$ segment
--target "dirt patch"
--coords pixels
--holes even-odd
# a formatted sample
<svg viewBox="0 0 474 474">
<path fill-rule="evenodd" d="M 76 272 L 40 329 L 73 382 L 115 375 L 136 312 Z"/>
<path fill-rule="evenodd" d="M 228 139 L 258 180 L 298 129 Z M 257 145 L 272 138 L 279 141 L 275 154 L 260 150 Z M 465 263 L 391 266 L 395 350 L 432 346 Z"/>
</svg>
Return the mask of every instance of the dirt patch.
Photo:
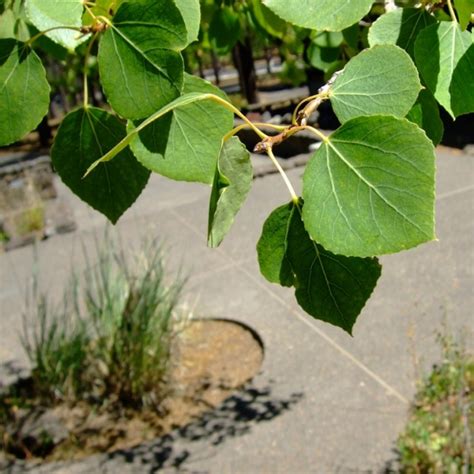
<svg viewBox="0 0 474 474">
<path fill-rule="evenodd" d="M 184 426 L 216 407 L 236 390 L 257 374 L 261 366 L 263 358 L 263 349 L 258 337 L 251 330 L 240 324 L 226 320 L 197 320 L 189 324 L 180 334 L 175 343 L 173 361 L 169 374 L 167 395 L 155 408 L 138 411 L 130 409 L 117 409 L 116 405 L 92 406 L 85 403 L 80 403 L 73 406 L 64 404 L 39 415 L 39 426 L 48 423 L 53 426 L 49 438 L 63 435 L 61 441 L 43 455 L 46 461 L 70 459 L 77 459 L 96 453 L 110 452 L 135 446 L 143 442 L 163 435 L 175 428 Z M 17 456 L 29 458 L 35 457 L 26 449 L 25 453 L 15 452 Z M 35 430 L 34 424 L 29 430 Z"/>
<path fill-rule="evenodd" d="M 253 332 L 239 324 L 224 320 L 195 321 L 183 332 L 178 345 L 178 356 L 171 373 L 171 385 L 175 394 L 168 401 L 168 409 L 176 414 L 183 411 L 188 413 L 183 422 L 190 415 L 197 415 L 201 411 L 198 406 L 193 406 L 196 401 L 198 405 L 209 406 L 216 406 L 236 389 L 252 378 L 258 371 L 261 365 L 263 357 L 262 345 Z"/>
</svg>

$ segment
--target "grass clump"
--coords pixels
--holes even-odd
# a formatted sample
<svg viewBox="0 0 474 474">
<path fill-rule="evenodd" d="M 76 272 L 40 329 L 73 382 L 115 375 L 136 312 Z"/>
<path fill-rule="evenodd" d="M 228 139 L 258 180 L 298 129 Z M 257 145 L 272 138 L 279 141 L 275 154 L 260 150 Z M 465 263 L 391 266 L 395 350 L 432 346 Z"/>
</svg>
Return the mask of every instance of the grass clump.
<svg viewBox="0 0 474 474">
<path fill-rule="evenodd" d="M 442 363 L 434 367 L 431 373 L 421 384 L 416 397 L 408 424 L 397 441 L 401 471 L 409 473 L 472 473 L 474 468 L 473 436 L 474 426 L 474 416 L 472 410 L 474 403 L 474 358 L 449 336 L 439 336 L 442 345 L 443 355 Z"/>
<path fill-rule="evenodd" d="M 44 205 L 41 204 L 24 210 L 16 215 L 14 220 L 15 224 L 16 232 L 21 236 L 26 235 L 33 232 L 38 232 L 42 231 L 44 227 L 45 213 Z"/>
<path fill-rule="evenodd" d="M 33 367 L 32 376 L 33 392 L 45 402 L 68 401 L 84 401 L 102 404 L 106 403 L 132 407 L 157 406 L 161 400 L 170 360 L 171 343 L 174 335 L 177 311 L 183 286 L 182 278 L 169 284 L 165 281 L 165 270 L 161 248 L 155 242 L 145 246 L 139 256 L 135 257 L 132 264 L 109 238 L 107 242 L 98 252 L 98 263 L 92 264 L 85 251 L 87 266 L 82 276 L 74 275 L 63 298 L 63 304 L 58 308 L 49 304 L 47 296 L 39 293 L 36 286 L 34 292 L 33 314 L 29 314 L 25 321 L 34 321 L 35 329 L 29 330 L 26 324 L 23 333 L 23 344 Z"/>
</svg>

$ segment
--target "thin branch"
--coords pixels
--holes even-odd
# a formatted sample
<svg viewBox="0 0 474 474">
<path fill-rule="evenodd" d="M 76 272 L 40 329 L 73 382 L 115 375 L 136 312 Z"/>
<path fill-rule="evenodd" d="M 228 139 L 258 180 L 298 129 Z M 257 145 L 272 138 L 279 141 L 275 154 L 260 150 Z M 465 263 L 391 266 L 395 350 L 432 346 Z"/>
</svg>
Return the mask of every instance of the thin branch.
<svg viewBox="0 0 474 474">
<path fill-rule="evenodd" d="M 448 9 L 451 17 L 452 17 L 453 21 L 457 23 L 458 21 L 452 4 L 452 0 L 447 0 Z"/>
<path fill-rule="evenodd" d="M 29 46 L 30 46 L 37 40 L 41 37 L 52 31 L 59 30 L 63 29 L 76 31 L 82 34 L 84 34 L 84 30 L 80 27 L 60 26 L 57 27 L 52 27 L 38 33 L 29 39 L 25 44 Z"/>
<path fill-rule="evenodd" d="M 265 151 L 279 172 L 283 179 L 290 193 L 292 200 L 294 204 L 298 204 L 299 200 L 299 199 L 287 175 L 274 155 L 272 150 L 273 149 L 269 148 Z"/>
<path fill-rule="evenodd" d="M 223 141 L 226 141 L 238 133 L 242 130 L 246 129 L 251 128 L 249 124 L 248 123 L 244 123 L 244 124 L 239 125 L 227 133 L 224 137 Z M 277 131 L 282 131 L 286 129 L 286 127 L 267 123 L 253 122 L 253 123 L 256 127 L 265 128 L 271 128 Z"/>
<path fill-rule="evenodd" d="M 84 64 L 84 73 L 83 98 L 84 108 L 88 108 L 89 98 L 88 74 L 89 70 L 89 64 L 88 64 L 93 44 L 97 38 L 98 34 L 99 33 L 95 33 L 91 40 L 89 44 L 85 55 Z"/>
</svg>

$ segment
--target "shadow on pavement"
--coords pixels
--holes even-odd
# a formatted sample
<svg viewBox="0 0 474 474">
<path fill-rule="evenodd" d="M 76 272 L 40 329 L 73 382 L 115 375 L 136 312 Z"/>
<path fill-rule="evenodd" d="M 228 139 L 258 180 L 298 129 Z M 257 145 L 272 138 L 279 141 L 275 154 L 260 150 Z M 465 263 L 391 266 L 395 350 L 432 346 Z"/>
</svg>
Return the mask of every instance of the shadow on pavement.
<svg viewBox="0 0 474 474">
<path fill-rule="evenodd" d="M 155 472 L 164 468 L 185 468 L 185 464 L 198 460 L 198 455 L 202 460 L 203 450 L 193 449 L 193 443 L 202 443 L 201 448 L 208 446 L 217 446 L 229 439 L 241 436 L 251 431 L 253 424 L 270 421 L 289 410 L 302 399 L 303 393 L 293 393 L 287 398 L 277 398 L 272 396 L 272 391 L 270 387 L 256 388 L 250 385 L 242 389 L 227 399 L 215 409 L 206 413 L 202 417 L 191 423 L 149 443 L 143 444 L 131 449 L 117 451 L 108 455 L 108 460 L 121 461 L 128 463 L 140 463 L 143 467 L 143 472 Z M 192 451 L 198 451 L 194 455 Z"/>
</svg>

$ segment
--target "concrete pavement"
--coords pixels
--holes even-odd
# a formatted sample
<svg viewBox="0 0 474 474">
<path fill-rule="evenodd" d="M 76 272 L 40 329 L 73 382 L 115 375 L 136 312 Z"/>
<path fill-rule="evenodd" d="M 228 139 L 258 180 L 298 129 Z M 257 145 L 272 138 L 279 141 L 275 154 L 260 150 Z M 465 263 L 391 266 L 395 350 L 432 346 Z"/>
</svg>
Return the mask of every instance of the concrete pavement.
<svg viewBox="0 0 474 474">
<path fill-rule="evenodd" d="M 338 329 L 308 317 L 298 308 L 291 290 L 269 284 L 259 275 L 255 247 L 264 220 L 274 208 L 288 200 L 287 191 L 278 174 L 256 179 L 250 195 L 223 245 L 217 251 L 205 248 L 209 189 L 205 186 L 173 182 L 155 175 L 134 207 L 122 218 L 116 229 L 124 246 L 135 246 L 146 233 L 162 238 L 169 247 L 168 260 L 172 268 L 192 269 L 187 297 L 199 315 L 232 318 L 248 324 L 258 332 L 265 344 L 265 359 L 260 373 L 253 382 L 213 412 L 184 429 L 126 452 L 95 456 L 79 463 L 51 465 L 33 469 L 37 472 L 90 473 L 94 472 L 133 473 L 151 472 L 280 473 L 381 472 L 394 457 L 394 443 L 406 420 L 409 403 L 414 394 L 417 374 L 439 360 L 439 347 L 434 338 L 445 320 L 454 332 L 463 332 L 470 348 L 474 347 L 472 335 L 474 299 L 474 166 L 473 157 L 444 149 L 438 149 L 437 241 L 403 253 L 382 258 L 383 272 L 379 284 L 355 326 L 353 338 Z M 70 205 L 78 224 L 78 232 L 52 238 L 39 244 L 40 269 L 43 283 L 59 295 L 70 265 L 81 266 L 80 248 L 83 241 L 87 246 L 105 225 L 105 219 L 87 207 L 60 184 L 60 193 Z M 23 299 L 22 292 L 32 268 L 32 248 L 23 248 L 0 256 L 0 363 L 25 364 L 17 336 Z M 298 188 L 303 168 L 288 170 L 290 178 Z M 11 472 L 24 472 L 25 467 L 17 466 Z"/>
</svg>

